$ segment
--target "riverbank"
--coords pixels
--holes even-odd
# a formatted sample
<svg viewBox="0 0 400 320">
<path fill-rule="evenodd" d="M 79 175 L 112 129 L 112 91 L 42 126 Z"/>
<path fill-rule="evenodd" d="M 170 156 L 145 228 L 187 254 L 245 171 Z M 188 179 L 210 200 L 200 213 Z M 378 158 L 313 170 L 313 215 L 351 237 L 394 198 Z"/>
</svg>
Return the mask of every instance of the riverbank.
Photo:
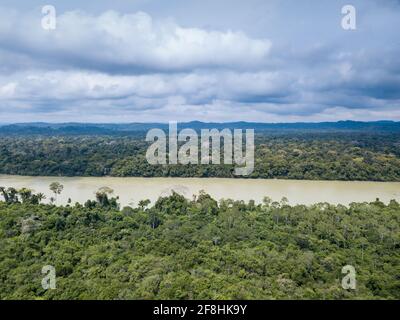
<svg viewBox="0 0 400 320">
<path fill-rule="evenodd" d="M 259 204 L 266 195 L 278 202 L 284 197 L 288 198 L 290 204 L 303 204 L 307 205 L 322 202 L 347 205 L 353 202 L 371 202 L 377 198 L 386 203 L 393 199 L 400 200 L 400 182 L 371 182 L 349 181 L 318 181 L 314 180 L 242 179 L 218 178 L 146 178 L 126 177 L 122 178 L 116 177 L 56 177 L 0 175 L 0 186 L 20 188 L 26 187 L 45 194 L 48 201 L 53 194 L 49 189 L 50 182 L 59 181 L 65 188 L 57 200 L 57 204 L 66 204 L 69 198 L 74 202 L 82 203 L 88 199 L 93 199 L 96 191 L 100 188 L 106 186 L 114 190 L 114 194 L 119 196 L 121 205 L 137 205 L 138 201 L 149 198 L 153 203 L 161 196 L 166 196 L 173 190 L 189 198 L 203 190 L 216 199 L 228 198 L 247 201 L 254 200 Z"/>
</svg>

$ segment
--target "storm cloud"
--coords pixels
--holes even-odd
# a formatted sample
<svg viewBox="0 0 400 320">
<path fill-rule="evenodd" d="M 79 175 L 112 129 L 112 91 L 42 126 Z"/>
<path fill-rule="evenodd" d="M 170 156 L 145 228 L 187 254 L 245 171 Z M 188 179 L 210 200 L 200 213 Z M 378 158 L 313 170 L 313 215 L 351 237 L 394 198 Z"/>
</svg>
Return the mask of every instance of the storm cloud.
<svg viewBox="0 0 400 320">
<path fill-rule="evenodd" d="M 341 1 L 256 1 L 236 2 L 222 0 L 214 1 L 170 1 L 168 6 L 162 1 L 118 1 L 112 6 L 109 1 L 99 1 L 91 5 L 81 5 L 74 1 L 67 2 L 53 1 L 57 11 L 57 29 L 45 30 L 41 27 L 42 12 L 38 3 L 16 5 L 4 0 L 0 4 L 0 122 L 48 121 L 53 122 L 78 121 L 107 122 L 162 121 L 174 120 L 291 122 L 296 121 L 331 121 L 345 119 L 364 120 L 400 120 L 400 43 L 396 30 L 400 30 L 400 5 L 398 1 L 352 1 L 357 10 L 357 30 L 345 31 L 341 26 L 341 8 L 345 3 Z"/>
</svg>

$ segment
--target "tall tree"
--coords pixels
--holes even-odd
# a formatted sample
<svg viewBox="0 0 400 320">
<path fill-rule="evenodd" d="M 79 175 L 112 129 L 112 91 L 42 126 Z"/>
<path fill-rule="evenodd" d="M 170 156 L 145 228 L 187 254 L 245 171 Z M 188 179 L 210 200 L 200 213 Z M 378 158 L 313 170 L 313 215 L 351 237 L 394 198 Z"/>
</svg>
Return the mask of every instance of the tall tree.
<svg viewBox="0 0 400 320">
<path fill-rule="evenodd" d="M 64 186 L 58 182 L 52 182 L 49 187 L 51 191 L 55 194 L 55 202 L 57 199 L 57 195 L 60 195 L 64 188 Z"/>
</svg>

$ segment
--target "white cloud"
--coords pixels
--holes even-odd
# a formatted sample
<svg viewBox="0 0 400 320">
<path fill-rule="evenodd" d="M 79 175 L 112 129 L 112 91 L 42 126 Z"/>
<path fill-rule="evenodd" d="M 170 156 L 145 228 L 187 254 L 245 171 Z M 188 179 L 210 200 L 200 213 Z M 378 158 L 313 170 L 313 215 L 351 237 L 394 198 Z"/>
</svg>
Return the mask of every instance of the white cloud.
<svg viewBox="0 0 400 320">
<path fill-rule="evenodd" d="M 224 71 L 194 72 L 174 74 L 126 75 L 112 75 L 98 72 L 80 71 L 34 71 L 17 72 L 10 76 L 0 76 L 0 92 L 9 98 L 13 95 L 19 98 L 28 100 L 33 98 L 61 100 L 88 99 L 116 99 L 134 95 L 149 98 L 165 98 L 178 95 L 187 96 L 189 100 L 206 99 L 211 100 L 215 98 L 230 100 L 234 100 L 243 96 L 280 94 L 284 88 L 287 89 L 288 84 L 287 79 L 274 72 L 266 72 L 242 73 L 230 71 Z"/>
<path fill-rule="evenodd" d="M 57 29 L 48 31 L 41 28 L 39 16 L 27 15 L 23 16 L 13 13 L 4 12 L 0 20 L 3 20 L 0 30 L 0 41 L 8 42 L 12 41 L 17 49 L 26 53 L 51 60 L 55 60 L 59 64 L 66 62 L 71 65 L 95 69 L 104 67 L 115 68 L 122 72 L 142 70 L 178 70 L 205 67 L 249 67 L 259 65 L 267 56 L 271 47 L 271 42 L 266 39 L 254 39 L 250 38 L 242 32 L 227 31 L 223 32 L 196 28 L 187 28 L 180 26 L 171 20 L 154 21 L 151 16 L 143 12 L 131 14 L 123 14 L 112 11 L 108 11 L 96 16 L 78 11 L 71 11 L 60 15 L 57 19 Z"/>
<path fill-rule="evenodd" d="M 341 29 L 335 6 L 330 2 L 329 10 L 319 5 L 312 11 L 307 10 L 317 1 L 310 1 L 309 6 L 291 4 L 287 1 L 271 1 L 272 5 L 261 6 L 261 0 L 250 0 L 250 4 L 240 4 L 241 9 L 246 7 L 246 14 L 236 13 L 228 21 L 222 9 L 211 13 L 212 19 L 204 13 L 204 5 L 198 1 L 204 16 L 200 19 L 197 12 L 187 8 L 177 20 L 153 13 L 164 6 L 158 4 L 151 15 L 143 12 L 125 13 L 110 11 L 91 13 L 80 11 L 59 11 L 56 31 L 46 31 L 41 28 L 41 10 L 27 13 L 0 8 L 0 121 L 129 121 L 191 120 L 220 121 L 238 120 L 257 121 L 308 121 L 350 119 L 399 119 L 400 93 L 399 60 L 400 48 L 398 42 L 388 41 L 395 39 L 395 18 L 400 16 L 392 7 L 382 7 L 375 16 L 375 6 L 358 4 L 359 12 L 365 12 L 365 17 L 376 18 L 379 35 L 371 36 L 371 26 L 365 27 L 365 21 L 360 20 L 360 27 L 356 32 L 346 33 Z M 261 8 L 268 9 L 268 19 L 252 22 L 253 17 L 262 17 Z M 301 13 L 302 23 L 297 19 Z"/>
<path fill-rule="evenodd" d="M 11 82 L 4 85 L 5 86 L 0 86 L 0 99 L 3 99 L 15 97 L 14 96 L 17 85 L 15 82 Z"/>
</svg>

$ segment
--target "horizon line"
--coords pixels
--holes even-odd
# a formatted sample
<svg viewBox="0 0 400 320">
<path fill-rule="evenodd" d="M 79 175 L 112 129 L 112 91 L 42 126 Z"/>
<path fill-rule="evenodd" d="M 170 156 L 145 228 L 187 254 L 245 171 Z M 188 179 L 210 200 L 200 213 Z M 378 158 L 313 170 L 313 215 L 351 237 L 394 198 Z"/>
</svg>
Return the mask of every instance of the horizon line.
<svg viewBox="0 0 400 320">
<path fill-rule="evenodd" d="M 52 125 L 63 124 L 78 124 L 109 125 L 113 125 L 111 124 L 120 125 L 139 124 L 143 125 L 148 124 L 168 124 L 172 122 L 181 123 L 191 123 L 218 124 L 242 123 L 251 124 L 307 124 L 336 123 L 344 122 L 367 123 L 377 123 L 381 122 L 394 123 L 400 123 L 400 120 L 388 120 L 383 119 L 379 120 L 370 120 L 366 121 L 360 120 L 347 120 L 325 121 L 308 121 L 286 122 L 267 122 L 245 121 L 203 121 L 198 120 L 182 121 L 167 121 L 169 122 L 161 121 L 135 122 L 81 122 L 77 121 L 57 122 L 38 121 L 24 122 L 0 122 L 0 125 L 18 125 L 41 124 L 48 124 Z"/>
</svg>

